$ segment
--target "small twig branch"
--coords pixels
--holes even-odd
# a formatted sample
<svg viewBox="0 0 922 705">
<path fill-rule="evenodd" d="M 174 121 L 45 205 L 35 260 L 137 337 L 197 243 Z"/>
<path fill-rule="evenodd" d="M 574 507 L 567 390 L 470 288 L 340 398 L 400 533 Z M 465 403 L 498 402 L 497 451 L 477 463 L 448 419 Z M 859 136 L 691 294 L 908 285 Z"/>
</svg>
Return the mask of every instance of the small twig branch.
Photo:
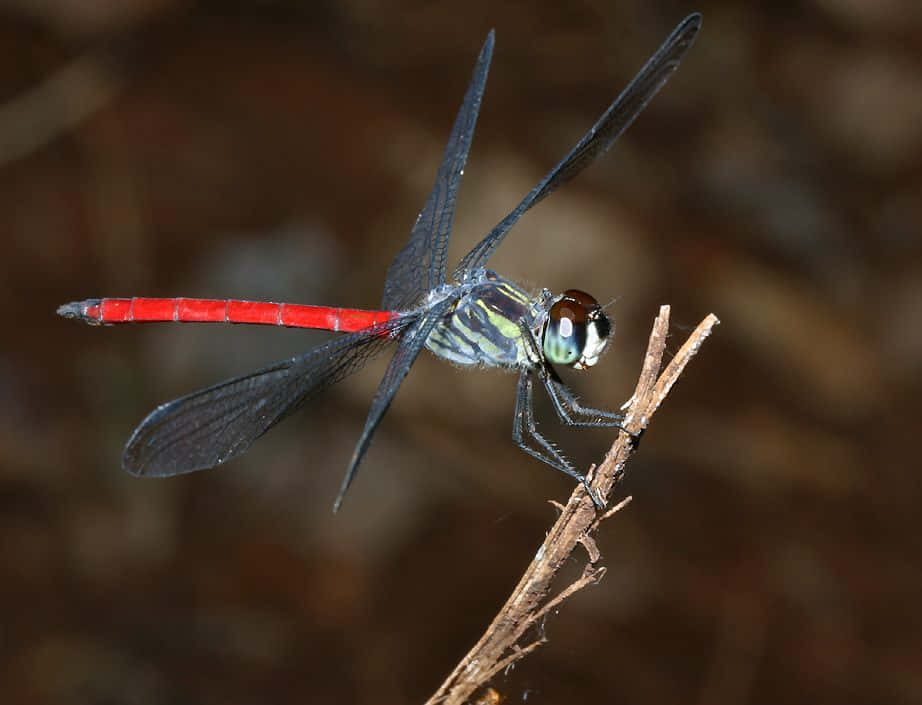
<svg viewBox="0 0 922 705">
<path fill-rule="evenodd" d="M 514 590 L 481 638 L 459 663 L 425 705 L 463 705 L 498 672 L 509 667 L 546 641 L 542 633 L 523 647 L 518 646 L 525 633 L 577 591 L 599 581 L 606 569 L 594 567 L 601 555 L 591 536 L 602 522 L 627 504 L 629 497 L 599 517 L 584 488 L 578 484 L 565 507 L 560 507 L 561 513 Z M 631 436 L 645 430 L 652 417 L 686 366 L 719 321 L 712 313 L 704 319 L 660 374 L 668 329 L 669 306 L 662 306 L 654 324 L 638 383 L 626 414 L 624 426 L 630 433 L 621 431 L 602 463 L 594 470 L 593 487 L 606 499 L 623 476 L 625 463 L 635 448 Z M 584 546 L 590 561 L 582 577 L 548 600 L 552 582 L 559 569 L 580 543 Z"/>
</svg>

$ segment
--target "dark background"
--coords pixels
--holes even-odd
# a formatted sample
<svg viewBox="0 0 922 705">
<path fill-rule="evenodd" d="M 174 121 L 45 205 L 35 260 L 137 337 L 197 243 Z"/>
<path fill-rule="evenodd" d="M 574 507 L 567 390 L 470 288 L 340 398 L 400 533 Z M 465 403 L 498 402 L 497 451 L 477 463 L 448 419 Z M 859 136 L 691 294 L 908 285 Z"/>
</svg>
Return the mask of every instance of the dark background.
<svg viewBox="0 0 922 705">
<path fill-rule="evenodd" d="M 491 262 L 501 273 L 537 287 L 585 289 L 612 305 L 618 332 L 610 353 L 592 373 L 567 375 L 588 402 L 615 408 L 632 391 L 652 320 L 660 303 L 672 304 L 672 351 L 707 312 L 723 320 L 653 422 L 619 492 L 635 499 L 598 537 L 609 575 L 546 622 L 547 646 L 493 683 L 512 703 L 922 703 L 919 421 L 922 364 L 922 6 L 914 0 L 733 3 L 617 2 L 238 2 L 17 0 L 0 10 L 0 294 L 5 303 L 0 351 L 0 690 L 3 703 L 421 703 L 474 642 L 529 561 L 573 483 L 520 453 L 509 440 L 515 377 L 495 372 L 461 372 L 424 354 L 398 394 L 340 515 L 329 509 L 386 357 L 327 393 L 226 468 L 167 481 L 138 481 L 119 470 L 121 447 L 136 423 L 158 403 L 311 347 L 323 333 L 238 327 L 165 325 L 94 329 L 55 317 L 56 305 L 93 296 L 170 295 L 259 298 L 374 308 L 387 264 L 405 238 L 429 187 L 479 47 L 489 27 L 497 28 L 496 53 L 456 219 L 453 260 L 480 238 L 582 134 L 677 22 L 693 8 L 705 12 L 704 29 L 678 73 L 606 159 L 524 217 Z M 544 405 L 545 428 L 584 467 L 608 448 L 611 432 L 564 433 Z"/>
</svg>

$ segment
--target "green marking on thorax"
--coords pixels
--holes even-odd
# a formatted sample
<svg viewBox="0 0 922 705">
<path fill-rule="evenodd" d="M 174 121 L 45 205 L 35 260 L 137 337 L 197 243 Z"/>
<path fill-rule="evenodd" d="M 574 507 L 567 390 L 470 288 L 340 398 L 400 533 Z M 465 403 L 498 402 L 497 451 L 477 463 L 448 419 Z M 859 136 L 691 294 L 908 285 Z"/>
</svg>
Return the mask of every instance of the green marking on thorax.
<svg viewBox="0 0 922 705">
<path fill-rule="evenodd" d="M 515 321 L 491 308 L 487 303 L 481 300 L 478 300 L 474 303 L 486 313 L 489 323 L 503 336 L 510 339 L 515 339 L 521 337 L 522 333 L 517 320 Z"/>
</svg>

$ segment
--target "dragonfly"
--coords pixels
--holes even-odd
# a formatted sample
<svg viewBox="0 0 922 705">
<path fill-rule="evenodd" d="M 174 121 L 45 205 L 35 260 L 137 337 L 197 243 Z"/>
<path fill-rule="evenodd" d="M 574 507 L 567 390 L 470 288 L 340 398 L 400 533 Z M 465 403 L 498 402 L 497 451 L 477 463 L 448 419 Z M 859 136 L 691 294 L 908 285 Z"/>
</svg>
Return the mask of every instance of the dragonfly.
<svg viewBox="0 0 922 705">
<path fill-rule="evenodd" d="M 449 273 L 446 262 L 456 200 L 477 121 L 494 48 L 494 31 L 488 33 L 452 128 L 434 184 L 406 242 L 388 267 L 380 309 L 368 310 L 258 301 L 187 298 L 95 298 L 61 305 L 58 314 L 94 325 L 165 321 L 257 324 L 332 331 L 343 334 L 306 352 L 165 403 L 151 412 L 132 433 L 122 454 L 122 467 L 134 476 L 165 477 L 219 466 L 245 452 L 255 440 L 301 407 L 319 391 L 347 377 L 389 346 L 397 346 L 377 390 L 332 508 L 338 511 L 376 430 L 404 378 L 423 349 L 459 366 L 500 368 L 518 372 L 512 437 L 520 449 L 580 483 L 599 510 L 605 504 L 588 480 L 556 446 L 538 431 L 533 408 L 534 387 L 543 386 L 561 423 L 572 427 L 622 427 L 623 414 L 584 406 L 559 376 L 557 366 L 583 370 L 595 366 L 612 336 L 613 323 L 594 297 L 574 288 L 555 295 L 545 288 L 536 294 L 486 267 L 492 254 L 525 213 L 607 151 L 676 70 L 701 28 L 702 16 L 696 12 L 682 20 L 582 138 Z"/>
</svg>

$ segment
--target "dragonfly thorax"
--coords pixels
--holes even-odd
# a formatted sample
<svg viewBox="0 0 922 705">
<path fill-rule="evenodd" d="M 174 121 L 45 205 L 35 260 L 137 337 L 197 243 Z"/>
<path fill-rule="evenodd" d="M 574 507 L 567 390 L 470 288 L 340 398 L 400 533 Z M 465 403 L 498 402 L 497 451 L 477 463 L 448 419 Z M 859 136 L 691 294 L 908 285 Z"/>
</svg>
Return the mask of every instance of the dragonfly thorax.
<svg viewBox="0 0 922 705">
<path fill-rule="evenodd" d="M 597 301 L 587 293 L 573 289 L 566 291 L 556 299 L 549 311 L 542 334 L 542 347 L 546 359 L 553 364 L 565 365 L 578 369 L 584 369 L 595 365 L 604 350 L 611 335 L 613 327 L 611 322 Z"/>
</svg>

